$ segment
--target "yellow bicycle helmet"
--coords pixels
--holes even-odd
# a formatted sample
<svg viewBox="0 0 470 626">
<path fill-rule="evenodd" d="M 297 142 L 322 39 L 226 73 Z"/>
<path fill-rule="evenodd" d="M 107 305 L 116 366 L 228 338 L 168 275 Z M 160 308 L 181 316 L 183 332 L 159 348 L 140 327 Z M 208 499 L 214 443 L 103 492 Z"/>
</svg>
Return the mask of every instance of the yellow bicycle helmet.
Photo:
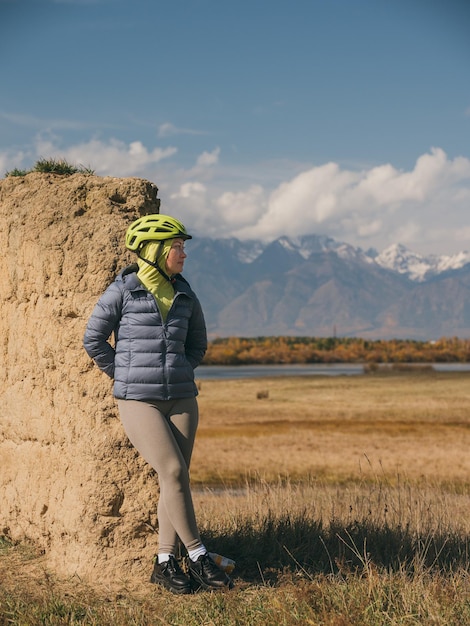
<svg viewBox="0 0 470 626">
<path fill-rule="evenodd" d="M 133 222 L 128 228 L 126 232 L 125 244 L 128 249 L 134 251 L 138 251 L 147 241 L 161 241 L 173 238 L 181 238 L 185 240 L 193 238 L 187 232 L 183 224 L 178 220 L 170 216 L 161 214 L 151 214 L 142 217 Z"/>
</svg>

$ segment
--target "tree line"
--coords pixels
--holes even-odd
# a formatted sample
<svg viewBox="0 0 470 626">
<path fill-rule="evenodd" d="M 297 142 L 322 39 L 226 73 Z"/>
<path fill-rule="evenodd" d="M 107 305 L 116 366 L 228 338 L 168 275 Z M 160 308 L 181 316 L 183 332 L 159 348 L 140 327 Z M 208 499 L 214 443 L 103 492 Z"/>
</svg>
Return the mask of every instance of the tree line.
<svg viewBox="0 0 470 626">
<path fill-rule="evenodd" d="M 331 363 L 435 363 L 470 362 L 470 339 L 450 338 L 443 338 L 433 341 L 421 341 L 408 339 L 378 340 L 367 340 L 359 338 L 348 338 L 328 337 L 324 338 L 308 337 L 277 336 L 268 337 L 244 338 L 240 337 L 218 338 L 209 342 L 208 349 L 203 361 L 204 365 L 292 364 Z"/>
</svg>

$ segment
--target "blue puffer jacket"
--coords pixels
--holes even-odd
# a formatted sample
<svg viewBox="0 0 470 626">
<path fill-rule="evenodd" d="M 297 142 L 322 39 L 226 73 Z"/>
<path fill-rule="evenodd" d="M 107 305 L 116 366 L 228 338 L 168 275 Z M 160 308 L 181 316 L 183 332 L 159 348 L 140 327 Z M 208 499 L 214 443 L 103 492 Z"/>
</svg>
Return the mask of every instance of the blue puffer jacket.
<svg viewBox="0 0 470 626">
<path fill-rule="evenodd" d="M 194 370 L 200 363 L 207 348 L 206 327 L 200 303 L 183 276 L 176 276 L 174 299 L 166 320 L 163 324 L 155 298 L 142 284 L 137 277 L 138 265 L 131 265 L 123 270 L 101 296 L 92 313 L 87 325 L 84 338 L 84 348 L 101 370 L 114 379 L 114 396 L 119 399 L 128 399 L 145 401 L 164 400 L 192 397 L 198 394 L 194 380 Z M 114 348 L 108 341 L 114 332 Z"/>
</svg>

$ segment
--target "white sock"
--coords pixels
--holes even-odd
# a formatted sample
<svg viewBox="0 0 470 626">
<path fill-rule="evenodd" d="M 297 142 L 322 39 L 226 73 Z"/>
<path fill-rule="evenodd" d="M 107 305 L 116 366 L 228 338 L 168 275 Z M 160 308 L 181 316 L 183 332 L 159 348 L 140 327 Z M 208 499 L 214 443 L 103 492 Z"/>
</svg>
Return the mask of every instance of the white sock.
<svg viewBox="0 0 470 626">
<path fill-rule="evenodd" d="M 171 556 L 175 556 L 173 554 L 167 553 L 159 553 L 158 556 L 158 563 L 160 564 L 168 561 Z"/>
<path fill-rule="evenodd" d="M 204 545 L 202 545 L 198 548 L 193 550 L 188 550 L 188 553 L 190 558 L 194 563 L 201 556 L 207 554 L 207 550 Z"/>
</svg>

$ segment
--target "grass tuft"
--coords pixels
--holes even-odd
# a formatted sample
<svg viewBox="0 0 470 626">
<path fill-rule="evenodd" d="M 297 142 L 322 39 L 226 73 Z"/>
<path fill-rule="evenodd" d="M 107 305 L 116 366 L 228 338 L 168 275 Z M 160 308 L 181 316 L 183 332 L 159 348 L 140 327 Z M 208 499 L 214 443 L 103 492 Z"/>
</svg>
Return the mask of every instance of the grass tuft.
<svg viewBox="0 0 470 626">
<path fill-rule="evenodd" d="M 17 168 L 14 169 L 5 173 L 5 177 L 14 176 L 21 177 L 33 172 L 58 174 L 59 175 L 71 175 L 77 173 L 92 175 L 94 174 L 94 170 L 89 167 L 71 164 L 66 160 L 62 158 L 40 158 L 30 170 L 21 170 Z"/>
<path fill-rule="evenodd" d="M 14 169 L 5 173 L 5 177 L 21 177 L 25 176 L 30 172 L 27 170 L 23 170 L 16 168 L 14 168 Z"/>
</svg>

